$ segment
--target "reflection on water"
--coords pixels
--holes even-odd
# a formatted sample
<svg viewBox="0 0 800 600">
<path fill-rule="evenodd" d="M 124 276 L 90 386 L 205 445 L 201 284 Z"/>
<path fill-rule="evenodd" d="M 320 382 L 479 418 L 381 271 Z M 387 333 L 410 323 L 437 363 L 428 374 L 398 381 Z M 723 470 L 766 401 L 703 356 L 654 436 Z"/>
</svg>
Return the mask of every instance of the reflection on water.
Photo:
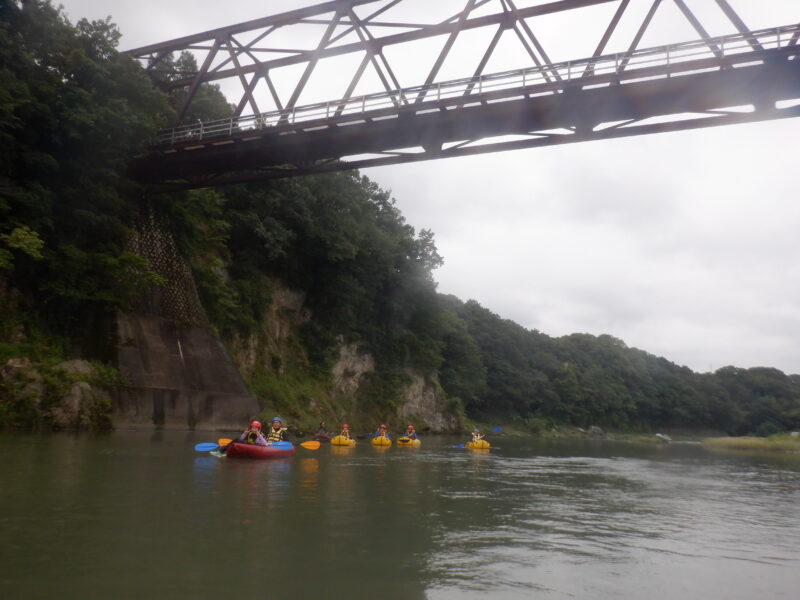
<svg viewBox="0 0 800 600">
<path fill-rule="evenodd" d="M 0 450 L 7 459 L 0 464 L 0 597 L 202 598 L 245 595 L 266 598 L 350 595 L 356 599 L 376 594 L 386 599 L 545 598 L 794 598 L 800 578 L 800 456 L 711 455 L 697 445 L 677 444 L 656 448 L 604 442 L 540 441 L 497 437 L 487 454 L 453 448 L 460 440 L 428 437 L 416 451 L 392 448 L 382 452 L 366 444 L 353 448 L 323 446 L 316 452 L 300 448 L 295 458 L 265 461 L 231 460 L 193 452 L 194 443 L 209 440 L 193 433 L 116 433 L 110 436 L 38 435 L 0 435 Z"/>
</svg>

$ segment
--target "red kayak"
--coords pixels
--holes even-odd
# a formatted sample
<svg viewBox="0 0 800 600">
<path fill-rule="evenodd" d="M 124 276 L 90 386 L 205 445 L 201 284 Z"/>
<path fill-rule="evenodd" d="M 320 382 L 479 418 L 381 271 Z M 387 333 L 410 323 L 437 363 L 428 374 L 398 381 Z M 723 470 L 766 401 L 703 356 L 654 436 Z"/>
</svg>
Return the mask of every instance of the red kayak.
<svg viewBox="0 0 800 600">
<path fill-rule="evenodd" d="M 318 441 L 330 441 L 331 437 L 329 434 L 315 434 L 312 439 Z"/>
<path fill-rule="evenodd" d="M 233 458 L 266 459 L 281 458 L 292 456 L 296 453 L 296 447 L 289 442 L 277 442 L 270 446 L 264 446 L 233 442 L 227 448 L 226 457 Z"/>
</svg>

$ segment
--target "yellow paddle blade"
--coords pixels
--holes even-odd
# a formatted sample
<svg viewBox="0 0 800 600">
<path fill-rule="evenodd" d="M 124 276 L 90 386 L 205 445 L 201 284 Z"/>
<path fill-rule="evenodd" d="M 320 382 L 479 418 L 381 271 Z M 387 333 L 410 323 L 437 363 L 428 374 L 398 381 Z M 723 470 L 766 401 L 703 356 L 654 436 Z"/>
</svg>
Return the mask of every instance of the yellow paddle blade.
<svg viewBox="0 0 800 600">
<path fill-rule="evenodd" d="M 221 438 L 217 440 L 217 444 L 220 446 L 225 446 L 231 443 L 233 441 L 230 439 L 225 438 Z"/>
<path fill-rule="evenodd" d="M 311 450 L 315 450 L 319 449 L 320 445 L 321 445 L 319 441 L 308 441 L 300 444 L 299 445 L 307 449 Z"/>
</svg>

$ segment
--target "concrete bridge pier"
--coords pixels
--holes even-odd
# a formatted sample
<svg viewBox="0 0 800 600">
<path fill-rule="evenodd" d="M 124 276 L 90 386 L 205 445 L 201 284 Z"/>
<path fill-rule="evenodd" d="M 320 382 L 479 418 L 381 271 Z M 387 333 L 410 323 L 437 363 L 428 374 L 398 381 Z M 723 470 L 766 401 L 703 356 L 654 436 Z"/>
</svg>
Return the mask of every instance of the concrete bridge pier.
<svg viewBox="0 0 800 600">
<path fill-rule="evenodd" d="M 251 395 L 220 340 L 207 328 L 186 324 L 156 316 L 126 314 L 118 317 L 117 323 L 119 368 L 132 385 L 114 397 L 114 423 L 119 427 L 171 429 L 223 430 L 241 430 L 259 411 L 257 399 Z"/>
<path fill-rule="evenodd" d="M 258 401 L 249 392 L 233 361 L 220 340 L 211 329 L 197 292 L 190 268 L 181 255 L 170 233 L 168 223 L 144 201 L 140 221 L 128 245 L 129 249 L 147 260 L 150 268 L 164 278 L 165 284 L 143 291 L 133 313 L 118 315 L 116 326 L 117 365 L 129 384 L 113 398 L 113 419 L 117 427 L 212 430 L 240 430 L 260 412 Z"/>
</svg>

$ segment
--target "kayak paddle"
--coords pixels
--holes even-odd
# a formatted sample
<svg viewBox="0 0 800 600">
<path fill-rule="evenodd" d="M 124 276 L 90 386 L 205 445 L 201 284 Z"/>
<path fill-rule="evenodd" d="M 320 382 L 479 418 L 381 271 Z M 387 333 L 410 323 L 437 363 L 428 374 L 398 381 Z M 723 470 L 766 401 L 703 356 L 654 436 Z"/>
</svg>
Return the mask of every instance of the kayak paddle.
<svg viewBox="0 0 800 600">
<path fill-rule="evenodd" d="M 221 438 L 217 440 L 218 445 L 222 447 L 222 446 L 226 446 L 230 444 L 233 440 L 225 438 Z"/>
<path fill-rule="evenodd" d="M 271 447 L 276 449 L 287 450 L 292 448 L 293 444 L 288 441 L 278 441 L 272 443 Z M 306 449 L 313 450 L 317 450 L 320 446 L 320 442 L 316 441 L 309 441 L 298 444 L 298 445 Z"/>
<path fill-rule="evenodd" d="M 220 446 L 216 443 L 212 442 L 202 442 L 204 443 L 199 443 L 195 445 L 194 450 L 198 452 L 208 452 L 212 450 L 216 449 Z"/>
</svg>

